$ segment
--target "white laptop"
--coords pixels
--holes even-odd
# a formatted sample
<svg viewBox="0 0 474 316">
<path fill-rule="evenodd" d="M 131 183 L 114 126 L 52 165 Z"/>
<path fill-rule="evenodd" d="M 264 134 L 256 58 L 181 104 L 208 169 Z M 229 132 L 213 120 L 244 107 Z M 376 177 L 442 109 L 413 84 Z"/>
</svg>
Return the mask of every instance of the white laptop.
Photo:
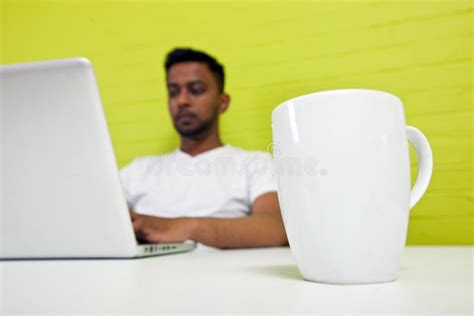
<svg viewBox="0 0 474 316">
<path fill-rule="evenodd" d="M 129 258 L 182 252 L 194 249 L 196 243 L 158 244 L 138 244 L 135 238 L 127 205 L 124 198 L 116 162 L 92 66 L 88 59 L 76 58 L 42 62 L 0 66 L 0 135 L 1 139 L 0 158 L 0 198 L 1 202 L 0 217 L 0 259 L 32 258 Z"/>
</svg>

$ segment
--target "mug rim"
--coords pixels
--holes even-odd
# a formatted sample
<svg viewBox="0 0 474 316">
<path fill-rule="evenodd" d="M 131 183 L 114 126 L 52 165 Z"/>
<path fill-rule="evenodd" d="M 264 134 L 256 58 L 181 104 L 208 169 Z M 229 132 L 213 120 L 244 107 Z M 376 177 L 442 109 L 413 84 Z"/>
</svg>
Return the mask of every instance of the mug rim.
<svg viewBox="0 0 474 316">
<path fill-rule="evenodd" d="M 291 101 L 295 101 L 301 99 L 311 96 L 327 95 L 339 93 L 351 93 L 358 92 L 356 93 L 364 92 L 362 93 L 380 94 L 388 96 L 399 102 L 401 104 L 403 104 L 401 100 L 395 95 L 385 91 L 372 89 L 354 88 L 344 88 L 340 89 L 336 89 L 319 91 L 298 96 L 288 99 L 278 105 L 272 110 L 272 115 L 279 109 L 284 107 L 287 103 Z"/>
</svg>

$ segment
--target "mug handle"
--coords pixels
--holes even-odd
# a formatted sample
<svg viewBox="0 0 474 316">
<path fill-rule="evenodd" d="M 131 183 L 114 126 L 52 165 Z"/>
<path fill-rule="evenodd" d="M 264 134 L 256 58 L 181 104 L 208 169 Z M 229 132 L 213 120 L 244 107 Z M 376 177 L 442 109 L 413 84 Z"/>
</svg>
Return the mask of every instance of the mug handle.
<svg viewBox="0 0 474 316">
<path fill-rule="evenodd" d="M 410 200 L 409 209 L 413 208 L 421 198 L 427 189 L 431 179 L 433 167 L 433 160 L 432 151 L 429 143 L 427 139 L 423 133 L 416 128 L 411 126 L 407 126 L 406 128 L 408 140 L 412 143 L 416 152 L 417 157 L 418 161 L 418 172 L 417 176 L 416 181 L 411 191 L 410 196 Z"/>
</svg>

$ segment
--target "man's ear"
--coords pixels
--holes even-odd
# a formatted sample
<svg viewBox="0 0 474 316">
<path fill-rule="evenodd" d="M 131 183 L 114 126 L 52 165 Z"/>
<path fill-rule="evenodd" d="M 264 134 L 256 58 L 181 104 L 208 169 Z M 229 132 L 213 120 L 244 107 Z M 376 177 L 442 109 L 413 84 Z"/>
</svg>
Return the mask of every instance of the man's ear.
<svg viewBox="0 0 474 316">
<path fill-rule="evenodd" d="M 223 93 L 219 96 L 220 102 L 219 113 L 224 113 L 227 109 L 229 105 L 230 101 L 230 95 L 226 94 L 227 93 Z"/>
</svg>

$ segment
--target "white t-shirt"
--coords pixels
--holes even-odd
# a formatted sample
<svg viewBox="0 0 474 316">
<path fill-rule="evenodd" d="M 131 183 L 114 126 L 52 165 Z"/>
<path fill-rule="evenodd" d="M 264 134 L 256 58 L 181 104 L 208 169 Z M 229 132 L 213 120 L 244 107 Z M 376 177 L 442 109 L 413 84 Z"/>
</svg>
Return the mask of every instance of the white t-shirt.
<svg viewBox="0 0 474 316">
<path fill-rule="evenodd" d="M 264 152 L 245 150 L 228 145 L 224 145 L 193 157 L 178 149 L 173 152 L 158 156 L 149 156 L 136 159 L 122 169 L 120 173 L 125 196 L 129 207 L 138 213 L 163 217 L 208 217 L 235 218 L 250 214 L 252 204 L 257 197 L 265 193 L 277 190 L 274 166 L 272 157 Z"/>
</svg>

